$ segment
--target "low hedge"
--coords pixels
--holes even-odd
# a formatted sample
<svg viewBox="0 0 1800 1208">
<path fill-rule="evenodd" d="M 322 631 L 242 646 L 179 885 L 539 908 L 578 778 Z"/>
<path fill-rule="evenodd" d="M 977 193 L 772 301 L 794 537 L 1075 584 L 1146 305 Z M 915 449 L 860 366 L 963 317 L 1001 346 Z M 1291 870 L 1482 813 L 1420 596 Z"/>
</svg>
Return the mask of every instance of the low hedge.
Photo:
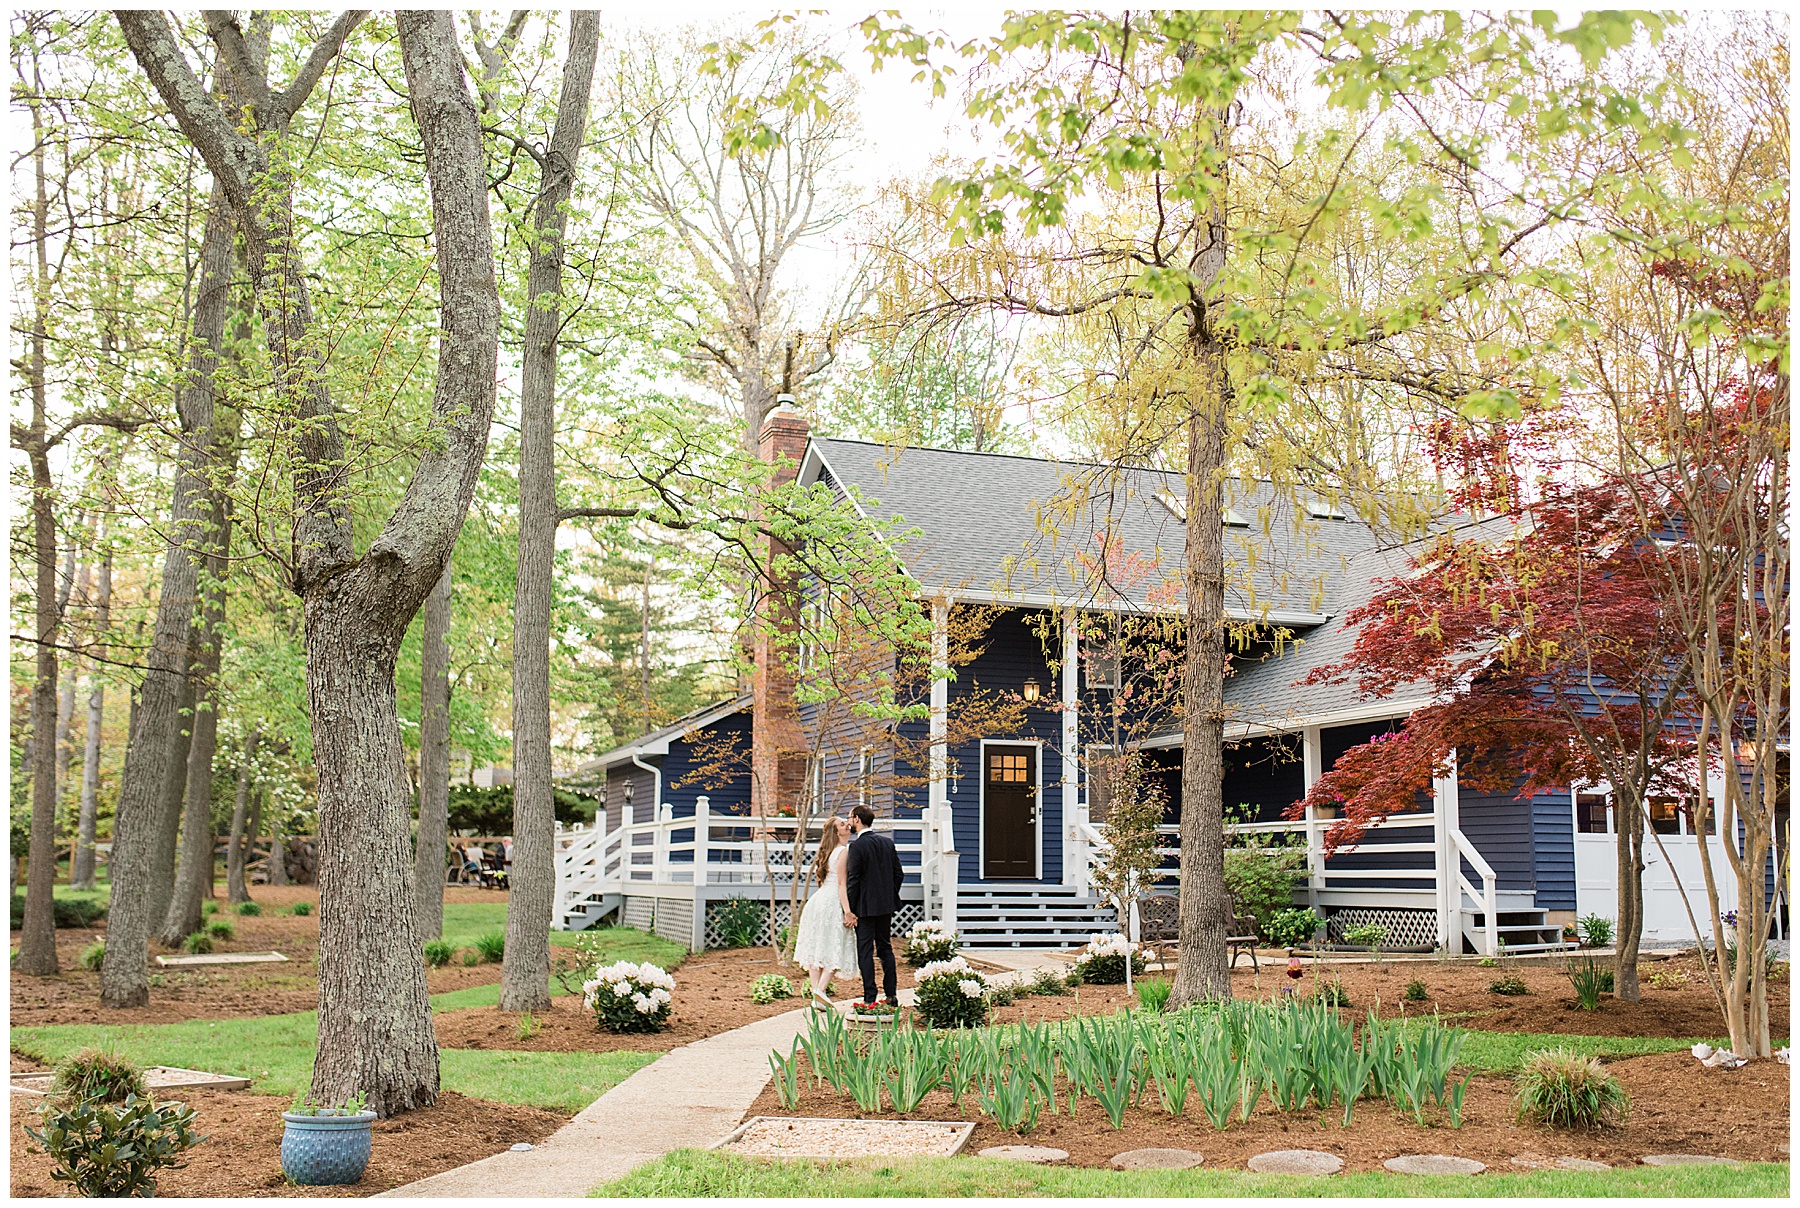
<svg viewBox="0 0 1800 1208">
<path fill-rule="evenodd" d="M 54 926 L 60 929 L 87 928 L 107 914 L 107 903 L 97 898 L 75 897 L 53 899 Z M 22 928 L 25 908 L 25 892 L 14 893 L 11 906 L 11 927 L 15 930 Z"/>
</svg>

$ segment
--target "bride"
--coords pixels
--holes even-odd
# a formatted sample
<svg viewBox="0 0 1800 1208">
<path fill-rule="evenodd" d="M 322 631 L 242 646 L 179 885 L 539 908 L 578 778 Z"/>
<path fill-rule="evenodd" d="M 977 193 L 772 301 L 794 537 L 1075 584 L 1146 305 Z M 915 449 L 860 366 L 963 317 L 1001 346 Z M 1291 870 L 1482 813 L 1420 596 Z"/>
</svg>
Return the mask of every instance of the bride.
<svg viewBox="0 0 1800 1208">
<path fill-rule="evenodd" d="M 797 963 L 808 969 L 813 1005 L 830 1009 L 831 1003 L 825 992 L 835 971 L 851 972 L 857 968 L 855 919 L 849 909 L 845 875 L 849 830 L 847 821 L 833 818 L 826 823 L 811 873 L 816 884 L 802 912 L 794 956 Z"/>
</svg>

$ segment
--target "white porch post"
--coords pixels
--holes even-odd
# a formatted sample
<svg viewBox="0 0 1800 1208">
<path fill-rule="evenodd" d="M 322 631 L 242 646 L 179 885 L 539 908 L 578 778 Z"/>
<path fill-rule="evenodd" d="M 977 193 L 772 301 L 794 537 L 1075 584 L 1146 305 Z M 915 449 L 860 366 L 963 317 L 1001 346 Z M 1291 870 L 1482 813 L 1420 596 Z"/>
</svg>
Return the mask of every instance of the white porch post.
<svg viewBox="0 0 1800 1208">
<path fill-rule="evenodd" d="M 1319 910 L 1319 891 L 1324 886 L 1322 850 L 1314 807 L 1308 804 L 1305 808 L 1306 859 L 1308 872 L 1307 889 L 1309 906 L 1316 914 Z M 1302 730 L 1303 779 L 1305 793 L 1309 794 L 1322 775 L 1322 763 L 1320 727 L 1310 726 Z"/>
<path fill-rule="evenodd" d="M 1460 828 L 1459 795 L 1456 752 L 1451 750 L 1446 775 L 1434 780 L 1436 833 L 1439 837 L 1440 849 L 1438 873 L 1439 886 L 1440 938 L 1449 954 L 1460 954 L 1462 946 L 1462 921 L 1461 854 L 1455 838 Z M 1496 920 L 1490 917 L 1487 921 L 1490 930 L 1496 926 Z"/>
<path fill-rule="evenodd" d="M 931 602 L 933 626 L 928 736 L 930 740 L 928 810 L 938 847 L 940 921 L 953 932 L 957 925 L 958 856 L 954 848 L 953 823 L 948 791 L 948 757 L 946 741 L 948 697 L 948 615 L 950 602 L 947 596 L 939 596 Z"/>
<path fill-rule="evenodd" d="M 1077 613 L 1072 609 L 1065 609 L 1062 618 L 1061 697 L 1061 745 L 1062 751 L 1061 808 L 1063 826 L 1062 865 L 1062 883 L 1085 893 L 1087 886 L 1087 864 L 1085 843 L 1081 841 L 1080 827 L 1087 820 L 1079 802 L 1079 653 Z"/>
</svg>

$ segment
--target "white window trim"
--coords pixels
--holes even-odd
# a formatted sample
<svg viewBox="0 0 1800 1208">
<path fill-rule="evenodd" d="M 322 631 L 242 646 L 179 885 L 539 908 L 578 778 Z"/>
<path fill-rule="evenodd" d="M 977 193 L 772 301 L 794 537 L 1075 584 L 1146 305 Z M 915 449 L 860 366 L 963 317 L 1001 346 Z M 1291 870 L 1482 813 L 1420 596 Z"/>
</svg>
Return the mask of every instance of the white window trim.
<svg viewBox="0 0 1800 1208">
<path fill-rule="evenodd" d="M 984 882 L 988 881 L 985 864 L 986 828 L 985 800 L 987 757 L 987 748 L 991 746 L 1036 748 L 1034 762 L 1036 823 L 1035 828 L 1036 848 L 1033 880 L 1041 882 L 1043 878 L 1043 854 L 1046 825 L 1043 789 L 1044 763 L 1043 754 L 1044 742 L 1040 739 L 982 739 L 980 743 L 980 756 L 977 806 L 978 810 L 978 827 L 977 878 Z M 995 882 L 1021 880 L 1013 878 L 998 878 Z"/>
</svg>

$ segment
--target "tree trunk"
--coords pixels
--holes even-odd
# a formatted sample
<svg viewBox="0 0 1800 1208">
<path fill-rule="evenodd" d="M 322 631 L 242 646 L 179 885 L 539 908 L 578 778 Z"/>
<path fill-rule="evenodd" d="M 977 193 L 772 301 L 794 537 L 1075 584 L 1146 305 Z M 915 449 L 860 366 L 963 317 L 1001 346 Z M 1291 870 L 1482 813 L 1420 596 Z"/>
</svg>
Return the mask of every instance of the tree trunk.
<svg viewBox="0 0 1800 1208">
<path fill-rule="evenodd" d="M 448 714 L 450 693 L 448 639 L 452 600 L 452 571 L 449 561 L 425 603 L 422 641 L 421 710 L 418 825 L 414 857 L 414 882 L 417 899 L 416 920 L 421 941 L 442 937 L 449 778 L 449 737 Z"/>
<path fill-rule="evenodd" d="M 499 1008 L 511 1011 L 535 1011 L 549 1008 L 549 933 L 554 901 L 554 815 L 549 688 L 550 617 L 557 513 L 554 456 L 559 305 L 568 201 L 586 126 L 599 31 L 598 12 L 584 11 L 571 14 L 568 53 L 555 122 L 532 222 L 536 229 L 529 269 L 521 399 L 518 567 L 515 592 L 513 694 L 514 806 L 513 849 Z"/>
<path fill-rule="evenodd" d="M 1639 1001 L 1641 997 L 1637 968 L 1637 957 L 1642 934 L 1643 912 L 1642 886 L 1644 830 L 1644 819 L 1641 803 L 1624 792 L 1615 795 L 1617 842 L 1617 878 L 1618 912 L 1615 970 L 1615 997 L 1621 1001 Z"/>
<path fill-rule="evenodd" d="M 88 704 L 82 787 L 75 850 L 72 862 L 71 886 L 91 890 L 95 884 L 95 849 L 105 690 L 104 681 L 94 673 Z M 95 631 L 103 640 L 109 628 L 112 581 L 112 552 L 106 547 L 100 564 L 95 612 Z"/>
<path fill-rule="evenodd" d="M 269 859 L 267 883 L 272 886 L 287 886 L 291 883 L 286 871 L 286 853 L 284 839 L 278 824 L 272 823 L 270 828 L 271 836 L 271 849 Z M 266 788 L 258 796 L 258 812 L 268 797 Z"/>
<path fill-rule="evenodd" d="M 254 848 L 255 828 L 253 823 L 246 843 L 245 831 L 251 787 L 254 776 L 254 761 L 261 737 L 259 727 L 248 734 L 239 762 L 231 827 L 227 849 L 227 901 L 234 904 L 250 901 L 245 878 L 246 850 Z"/>
<path fill-rule="evenodd" d="M 30 346 L 31 429 L 27 449 L 32 488 L 31 503 L 35 564 L 35 678 L 31 700 L 30 778 L 32 803 L 25 906 L 19 947 L 12 964 L 17 973 L 51 977 L 58 973 L 53 906 L 55 869 L 56 743 L 59 669 L 55 644 L 61 617 L 57 589 L 57 537 L 53 509 L 55 494 L 47 444 L 47 322 L 49 283 L 47 219 L 49 203 L 39 109 L 31 105 L 36 149 L 34 156 L 36 194 L 33 209 L 33 235 L 36 257 L 35 295 Z"/>
<path fill-rule="evenodd" d="M 231 517 L 228 497 L 215 488 L 212 500 L 202 631 L 197 636 L 198 652 L 193 667 L 196 703 L 190 753 L 185 769 L 183 832 L 180 867 L 157 939 L 172 948 L 201 926 L 203 898 L 210 897 L 215 871 L 212 819 L 212 779 L 217 733 L 216 695 L 225 609 L 225 577 L 228 571 Z"/>
<path fill-rule="evenodd" d="M 197 692 L 193 661 L 189 659 L 188 670 L 177 687 L 176 709 L 177 723 L 165 769 L 164 791 L 157 805 L 156 829 L 150 850 L 149 881 L 144 897 L 147 912 L 146 927 L 153 934 L 159 930 L 173 896 L 188 767 L 192 753 Z"/>
<path fill-rule="evenodd" d="M 194 548 L 207 520 L 209 502 L 205 472 L 214 408 L 213 378 L 227 314 L 232 263 L 232 219 L 222 189 L 215 183 L 203 231 L 188 374 L 176 398 L 182 429 L 175 480 L 170 546 L 165 558 L 153 639 L 131 729 L 116 811 L 110 870 L 113 885 L 101 982 L 101 1003 L 109 1007 L 138 1007 L 148 1002 L 148 932 L 164 918 L 173 870 L 173 828 L 185 782 L 186 740 L 177 736 L 187 728 L 182 697 L 190 699 L 189 648 L 200 560 Z M 175 792 L 173 808 L 164 809 L 172 784 Z"/>
<path fill-rule="evenodd" d="M 1182 694 L 1183 750 L 1180 826 L 1179 961 L 1169 1004 L 1178 1006 L 1205 999 L 1229 999 L 1231 991 L 1226 942 L 1232 914 L 1224 878 L 1223 741 L 1226 654 L 1223 478 L 1226 464 L 1225 447 L 1232 394 L 1222 341 L 1212 327 L 1204 294 L 1223 269 L 1228 236 L 1223 199 L 1225 182 L 1221 174 L 1205 231 L 1206 241 L 1194 256 L 1190 332 L 1195 380 L 1189 399 L 1184 568 L 1186 644 Z M 1218 142 L 1224 143 L 1225 115 L 1220 113 Z"/>
</svg>

